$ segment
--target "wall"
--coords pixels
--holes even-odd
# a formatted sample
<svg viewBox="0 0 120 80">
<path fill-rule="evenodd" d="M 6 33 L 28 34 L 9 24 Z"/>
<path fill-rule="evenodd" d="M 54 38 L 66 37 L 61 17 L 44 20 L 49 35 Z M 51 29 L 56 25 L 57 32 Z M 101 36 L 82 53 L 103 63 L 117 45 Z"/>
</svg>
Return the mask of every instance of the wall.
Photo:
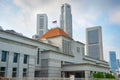
<svg viewBox="0 0 120 80">
<path fill-rule="evenodd" d="M 5 77 L 12 77 L 12 69 L 13 67 L 17 68 L 17 77 L 21 78 L 22 76 L 23 78 L 23 68 L 26 68 L 28 73 L 27 76 L 30 77 L 34 77 L 35 63 L 36 56 L 35 56 L 37 52 L 36 53 L 37 49 L 36 51 L 36 46 L 29 45 L 19 42 L 17 42 L 13 40 L 5 39 L 0 37 L 0 67 L 6 67 L 6 72 Z M 1 62 L 1 59 L 2 51 L 8 51 L 9 53 L 7 55 L 7 61 L 5 62 Z M 13 63 L 13 57 L 15 52 L 19 54 L 18 61 L 17 63 Z M 24 54 L 28 55 L 28 62 L 27 64 L 23 64 L 23 62 Z"/>
</svg>

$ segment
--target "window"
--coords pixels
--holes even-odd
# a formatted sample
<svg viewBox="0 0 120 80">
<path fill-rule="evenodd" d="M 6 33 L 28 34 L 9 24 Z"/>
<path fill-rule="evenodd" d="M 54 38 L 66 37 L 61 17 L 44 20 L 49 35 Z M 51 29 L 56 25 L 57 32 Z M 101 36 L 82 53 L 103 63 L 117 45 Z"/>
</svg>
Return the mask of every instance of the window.
<svg viewBox="0 0 120 80">
<path fill-rule="evenodd" d="M 13 62 L 16 63 L 18 62 L 18 53 L 14 53 L 14 55 Z"/>
<path fill-rule="evenodd" d="M 81 48 L 77 47 L 77 51 L 79 54 L 80 50 L 80 49 Z"/>
<path fill-rule="evenodd" d="M 27 77 L 27 69 L 25 68 L 23 68 L 23 77 Z"/>
<path fill-rule="evenodd" d="M 6 62 L 7 58 L 7 51 L 2 51 L 1 61 Z"/>
<path fill-rule="evenodd" d="M 99 43 L 99 33 L 98 29 L 94 29 L 96 30 L 92 30 L 88 31 L 87 36 L 88 34 L 88 44 L 94 44 Z"/>
<path fill-rule="evenodd" d="M 7 68 L 3 67 L 0 67 L 0 77 L 5 77 L 5 69 Z"/>
<path fill-rule="evenodd" d="M 40 17 L 40 29 L 43 29 L 44 27 L 44 17 Z"/>
<path fill-rule="evenodd" d="M 63 40 L 62 45 L 63 43 L 63 53 L 68 54 L 72 54 L 71 49 L 71 45 L 70 41 Z"/>
<path fill-rule="evenodd" d="M 37 57 L 37 64 L 39 64 L 39 60 L 40 54 L 40 48 L 38 48 Z"/>
<path fill-rule="evenodd" d="M 27 64 L 28 60 L 28 55 L 24 55 L 24 62 L 22 63 Z"/>
<path fill-rule="evenodd" d="M 17 77 L 17 68 L 13 68 L 12 73 L 12 77 Z"/>
</svg>

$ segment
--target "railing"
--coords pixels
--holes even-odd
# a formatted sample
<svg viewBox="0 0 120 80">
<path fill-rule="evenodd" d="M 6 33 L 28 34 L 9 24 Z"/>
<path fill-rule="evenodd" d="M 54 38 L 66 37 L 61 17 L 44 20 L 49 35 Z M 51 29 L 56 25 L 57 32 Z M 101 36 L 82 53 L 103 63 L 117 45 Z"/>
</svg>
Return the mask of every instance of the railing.
<svg viewBox="0 0 120 80">
<path fill-rule="evenodd" d="M 0 80 L 73 80 L 70 78 L 4 78 L 0 77 Z M 118 79 L 107 79 L 103 78 L 105 79 L 95 78 L 97 79 L 93 78 L 75 78 L 75 80 L 120 80 L 120 78 Z"/>
</svg>

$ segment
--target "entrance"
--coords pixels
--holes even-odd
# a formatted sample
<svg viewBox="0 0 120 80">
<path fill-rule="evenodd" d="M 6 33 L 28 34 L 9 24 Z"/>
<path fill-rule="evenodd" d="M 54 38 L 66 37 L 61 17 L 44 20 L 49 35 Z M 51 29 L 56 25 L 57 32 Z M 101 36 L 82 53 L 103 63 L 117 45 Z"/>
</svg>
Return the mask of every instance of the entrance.
<svg viewBox="0 0 120 80">
<path fill-rule="evenodd" d="M 71 76 L 69 75 L 74 75 L 76 79 L 77 78 L 85 78 L 85 72 L 83 71 L 78 71 L 74 72 L 65 72 L 65 77 L 68 78 Z"/>
</svg>

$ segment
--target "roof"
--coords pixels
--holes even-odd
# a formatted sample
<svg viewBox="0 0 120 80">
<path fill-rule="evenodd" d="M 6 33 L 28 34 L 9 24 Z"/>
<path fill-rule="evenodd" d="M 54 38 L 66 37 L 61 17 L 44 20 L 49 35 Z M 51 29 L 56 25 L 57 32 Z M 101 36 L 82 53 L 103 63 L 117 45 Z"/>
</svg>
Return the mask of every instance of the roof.
<svg viewBox="0 0 120 80">
<path fill-rule="evenodd" d="M 40 37 L 38 40 L 39 40 L 52 37 L 59 36 L 64 36 L 68 38 L 72 38 L 68 35 L 70 34 L 68 34 L 61 29 L 59 28 L 53 28 L 51 29 Z"/>
</svg>

